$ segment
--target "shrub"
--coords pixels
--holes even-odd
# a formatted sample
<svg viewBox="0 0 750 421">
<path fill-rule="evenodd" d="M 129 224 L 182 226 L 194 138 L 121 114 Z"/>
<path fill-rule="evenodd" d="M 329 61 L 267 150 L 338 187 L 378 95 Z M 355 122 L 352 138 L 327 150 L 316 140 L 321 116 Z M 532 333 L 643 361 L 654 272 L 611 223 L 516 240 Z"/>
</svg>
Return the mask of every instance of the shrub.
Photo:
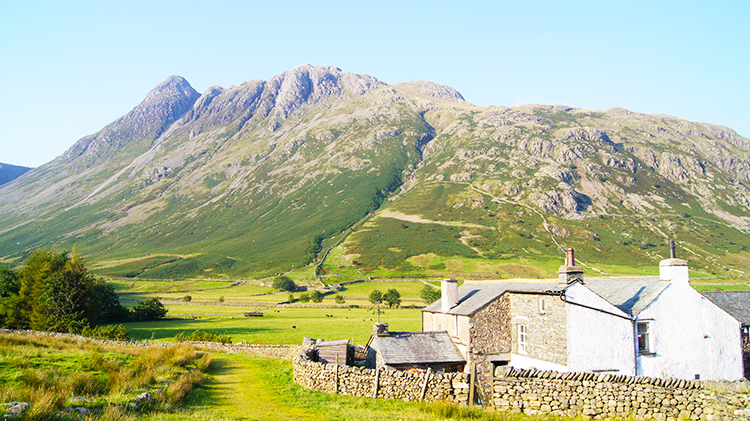
<svg viewBox="0 0 750 421">
<path fill-rule="evenodd" d="M 275 277 L 272 287 L 277 291 L 281 291 L 292 292 L 296 291 L 297 286 L 292 279 L 287 276 L 282 276 Z"/>
<path fill-rule="evenodd" d="M 197 330 L 193 332 L 188 334 L 184 332 L 178 333 L 175 337 L 176 342 L 194 341 L 201 342 L 215 342 L 224 344 L 233 342 L 231 336 L 211 331 L 205 331 Z"/>
<path fill-rule="evenodd" d="M 191 302 L 192 300 L 192 299 L 191 295 L 184 295 L 186 296 L 182 297 L 182 301 L 187 302 Z"/>
<path fill-rule="evenodd" d="M 124 325 L 112 325 L 98 326 L 94 328 L 86 327 L 82 330 L 81 335 L 89 337 L 99 339 L 122 341 L 129 341 L 129 335 Z"/>
<path fill-rule="evenodd" d="M 383 297 L 383 293 L 380 291 L 376 289 L 377 290 L 374 290 L 370 293 L 368 298 L 369 300 L 372 304 L 376 304 L 382 301 Z"/>
<path fill-rule="evenodd" d="M 389 289 L 382 297 L 383 301 L 391 308 L 395 307 L 398 308 L 401 302 L 401 296 L 399 292 L 395 289 Z"/>
<path fill-rule="evenodd" d="M 318 303 L 322 302 L 324 297 L 324 295 L 319 291 L 313 291 L 311 294 L 310 298 L 313 302 Z"/>
<path fill-rule="evenodd" d="M 140 302 L 131 310 L 131 318 L 135 321 L 150 321 L 164 318 L 168 311 L 163 305 L 158 298 L 151 298 Z"/>
<path fill-rule="evenodd" d="M 334 298 L 336 304 L 344 304 L 345 302 L 345 297 L 341 295 L 336 295 Z"/>
<path fill-rule="evenodd" d="M 425 284 L 420 292 L 420 297 L 428 303 L 432 303 L 440 299 L 441 299 L 441 292 L 440 290 L 429 285 Z"/>
<path fill-rule="evenodd" d="M 307 293 L 302 293 L 299 298 L 299 301 L 303 303 L 308 303 L 310 300 L 310 295 Z"/>
</svg>

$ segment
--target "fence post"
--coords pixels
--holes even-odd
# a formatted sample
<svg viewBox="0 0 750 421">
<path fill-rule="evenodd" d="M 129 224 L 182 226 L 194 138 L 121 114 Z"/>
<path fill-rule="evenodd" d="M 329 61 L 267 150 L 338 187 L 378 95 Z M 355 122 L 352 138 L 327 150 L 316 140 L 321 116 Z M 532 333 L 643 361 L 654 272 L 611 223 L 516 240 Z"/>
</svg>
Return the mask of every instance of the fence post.
<svg viewBox="0 0 750 421">
<path fill-rule="evenodd" d="M 374 386 L 373 393 L 373 399 L 377 398 L 379 386 L 379 383 L 380 371 L 377 367 L 375 370 L 376 371 L 375 376 Z"/>
<path fill-rule="evenodd" d="M 340 355 L 336 354 L 335 377 L 335 394 L 339 394 L 339 356 Z"/>
<path fill-rule="evenodd" d="M 420 400 L 424 400 L 425 398 L 428 382 L 430 378 L 431 374 L 431 367 L 428 367 L 426 375 L 421 392 Z"/>
<path fill-rule="evenodd" d="M 475 394 L 476 392 L 475 388 L 476 386 L 476 366 L 475 362 L 471 363 L 470 379 L 470 383 L 469 400 L 468 405 L 474 405 L 476 398 Z"/>
</svg>

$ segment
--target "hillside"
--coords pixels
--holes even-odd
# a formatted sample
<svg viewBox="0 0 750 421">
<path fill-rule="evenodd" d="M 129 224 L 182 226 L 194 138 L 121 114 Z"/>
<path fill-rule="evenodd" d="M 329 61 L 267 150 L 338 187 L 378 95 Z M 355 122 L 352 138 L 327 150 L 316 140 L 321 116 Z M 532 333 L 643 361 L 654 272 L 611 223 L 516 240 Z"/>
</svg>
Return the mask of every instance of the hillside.
<svg viewBox="0 0 750 421">
<path fill-rule="evenodd" d="M 95 134 L 82 138 L 63 155 L 0 188 L 0 255 L 6 264 L 16 264 L 37 247 L 78 248 L 103 274 L 160 278 L 262 276 L 305 267 L 327 257 L 321 271 L 330 275 L 373 276 L 452 275 L 543 275 L 556 271 L 563 247 L 575 246 L 579 257 L 595 271 L 630 274 L 653 266 L 664 254 L 666 237 L 678 240 L 679 254 L 707 275 L 740 275 L 750 269 L 747 232 L 750 227 L 750 141 L 723 127 L 687 121 L 670 116 L 638 114 L 625 110 L 590 111 L 561 106 L 477 107 L 467 102 L 455 89 L 425 81 L 388 85 L 370 76 L 346 73 L 335 67 L 303 65 L 265 81 L 255 80 L 224 88 L 214 86 L 199 95 L 184 78 L 172 76 L 155 87 L 135 109 Z"/>
<path fill-rule="evenodd" d="M 15 179 L 19 177 L 30 170 L 31 168 L 0 163 L 0 185 L 4 184 Z"/>
</svg>

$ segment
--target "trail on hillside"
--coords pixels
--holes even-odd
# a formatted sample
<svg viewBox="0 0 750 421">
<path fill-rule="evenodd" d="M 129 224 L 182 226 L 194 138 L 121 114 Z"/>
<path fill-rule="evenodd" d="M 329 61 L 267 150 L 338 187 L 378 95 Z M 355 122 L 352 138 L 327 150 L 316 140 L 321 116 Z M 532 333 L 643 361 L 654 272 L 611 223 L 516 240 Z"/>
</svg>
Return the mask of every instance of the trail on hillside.
<svg viewBox="0 0 750 421">
<path fill-rule="evenodd" d="M 210 408 L 221 415 L 238 420 L 255 420 L 259 421 L 274 420 L 298 420 L 321 419 L 324 415 L 308 409 L 294 406 L 293 402 L 284 401 L 283 397 L 275 391 L 274 386 L 268 381 L 259 357 L 249 354 L 214 354 L 215 371 L 210 382 L 203 386 L 212 404 Z"/>
</svg>

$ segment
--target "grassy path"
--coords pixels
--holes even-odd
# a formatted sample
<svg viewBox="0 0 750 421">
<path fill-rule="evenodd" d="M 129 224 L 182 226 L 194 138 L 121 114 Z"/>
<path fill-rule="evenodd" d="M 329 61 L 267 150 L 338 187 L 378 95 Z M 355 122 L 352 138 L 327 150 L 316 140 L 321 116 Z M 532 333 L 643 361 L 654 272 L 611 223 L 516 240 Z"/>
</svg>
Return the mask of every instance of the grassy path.
<svg viewBox="0 0 750 421">
<path fill-rule="evenodd" d="M 204 386 L 206 403 L 210 403 L 211 409 L 218 414 L 232 419 L 245 420 L 303 420 L 324 418 L 323 414 L 306 408 L 299 407 L 285 398 L 284 391 L 279 390 L 279 384 L 269 377 L 267 367 L 270 363 L 261 357 L 250 354 L 214 354 L 214 360 L 213 379 Z"/>
</svg>

